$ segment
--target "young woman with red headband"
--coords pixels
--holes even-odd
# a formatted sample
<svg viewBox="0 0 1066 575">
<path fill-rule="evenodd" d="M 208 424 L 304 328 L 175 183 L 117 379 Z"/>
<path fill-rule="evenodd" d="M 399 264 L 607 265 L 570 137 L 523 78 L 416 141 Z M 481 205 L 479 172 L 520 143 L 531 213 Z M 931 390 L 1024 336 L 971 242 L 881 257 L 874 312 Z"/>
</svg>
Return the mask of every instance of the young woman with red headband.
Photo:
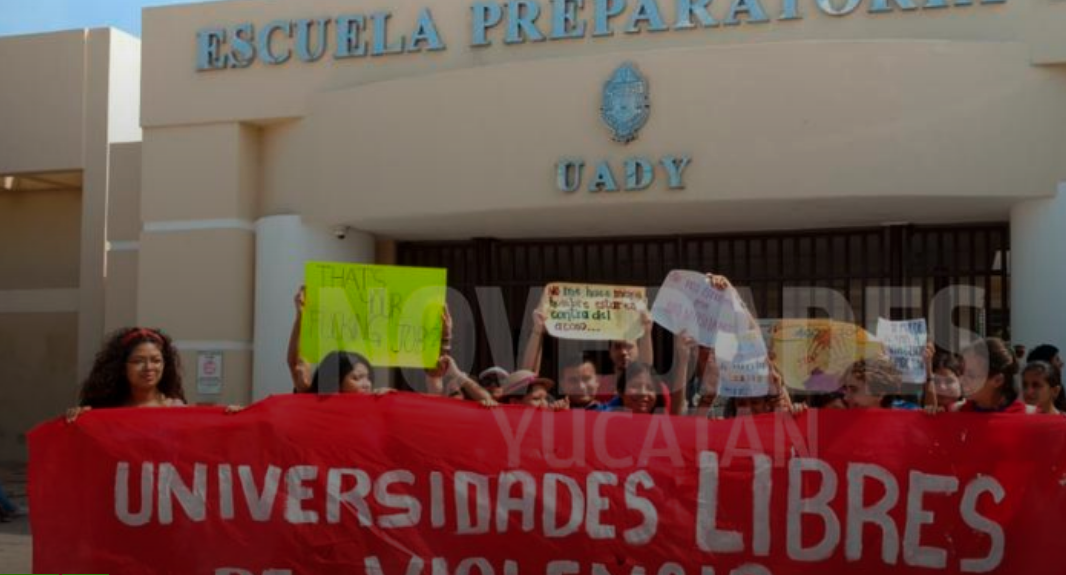
<svg viewBox="0 0 1066 575">
<path fill-rule="evenodd" d="M 179 354 L 169 336 L 157 329 L 139 328 L 123 328 L 112 334 L 96 358 L 88 378 L 82 383 L 78 406 L 67 411 L 67 420 L 72 421 L 80 414 L 93 408 L 136 407 L 160 407 L 183 406 L 185 402 Z"/>
</svg>

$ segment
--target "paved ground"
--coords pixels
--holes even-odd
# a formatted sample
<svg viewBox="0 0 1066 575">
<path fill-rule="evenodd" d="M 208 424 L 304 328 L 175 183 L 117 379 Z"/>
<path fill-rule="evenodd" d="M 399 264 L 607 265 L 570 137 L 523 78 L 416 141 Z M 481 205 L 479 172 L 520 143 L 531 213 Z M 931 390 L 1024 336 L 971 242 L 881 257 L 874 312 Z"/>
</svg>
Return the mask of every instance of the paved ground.
<svg viewBox="0 0 1066 575">
<path fill-rule="evenodd" d="M 11 574 L 31 574 L 32 543 L 29 521 L 27 517 L 21 517 L 9 523 L 0 523 L 0 573 Z M 0 483 L 12 500 L 21 505 L 26 506 L 26 483 L 25 468 L 21 466 L 0 466 Z"/>
</svg>

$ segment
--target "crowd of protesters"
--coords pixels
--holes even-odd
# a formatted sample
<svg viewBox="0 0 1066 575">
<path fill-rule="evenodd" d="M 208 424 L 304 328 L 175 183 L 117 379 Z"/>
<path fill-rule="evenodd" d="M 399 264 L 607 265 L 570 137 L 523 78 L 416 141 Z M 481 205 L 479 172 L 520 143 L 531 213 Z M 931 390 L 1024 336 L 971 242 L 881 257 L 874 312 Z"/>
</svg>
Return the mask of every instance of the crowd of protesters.
<svg viewBox="0 0 1066 575">
<path fill-rule="evenodd" d="M 719 397 L 720 372 L 714 348 L 700 346 L 685 331 L 674 337 L 672 370 L 664 376 L 654 370 L 651 315 L 644 311 L 641 338 L 609 342 L 610 370 L 598 374 L 596 361 L 588 354 L 563 359 L 558 383 L 539 374 L 545 333 L 545 313 L 539 308 L 533 313 L 533 329 L 515 371 L 492 367 L 474 376 L 460 370 L 451 355 L 452 321 L 445 308 L 442 326 L 440 357 L 435 367 L 426 371 L 422 393 L 478 402 L 487 407 L 508 404 L 558 411 L 574 409 L 729 418 L 744 415 L 807 409 L 923 409 L 930 413 L 943 412 L 1064 414 L 1066 407 L 1062 386 L 1062 361 L 1057 348 L 1047 344 L 1036 347 L 1024 359 L 997 337 L 979 340 L 957 354 L 927 346 L 925 358 L 927 381 L 916 390 L 903 385 L 900 372 L 887 356 L 858 359 L 836 379 L 836 388 L 794 401 L 770 353 L 767 393 L 753 397 Z M 121 407 L 172 407 L 186 405 L 179 355 L 170 337 L 158 329 L 128 328 L 113 334 L 97 357 L 91 372 L 81 387 L 79 405 L 66 413 L 70 422 L 89 409 Z M 387 393 L 395 390 L 374 384 L 372 363 L 358 353 L 339 351 L 328 353 L 315 368 L 299 358 L 300 335 L 305 299 L 302 287 L 295 297 L 295 319 L 290 339 L 287 361 L 294 393 Z M 708 274 L 708 281 L 718 290 L 732 289 L 726 278 Z M 231 405 L 226 412 L 240 411 L 240 407 Z"/>
</svg>

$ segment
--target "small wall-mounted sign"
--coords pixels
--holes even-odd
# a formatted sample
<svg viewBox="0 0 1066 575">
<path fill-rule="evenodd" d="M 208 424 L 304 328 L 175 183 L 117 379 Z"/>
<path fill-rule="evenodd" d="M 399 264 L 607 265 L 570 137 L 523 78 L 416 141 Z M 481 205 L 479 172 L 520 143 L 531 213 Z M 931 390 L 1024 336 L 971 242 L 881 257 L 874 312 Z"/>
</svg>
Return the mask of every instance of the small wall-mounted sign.
<svg viewBox="0 0 1066 575">
<path fill-rule="evenodd" d="M 219 351 L 199 351 L 197 359 L 197 391 L 199 395 L 220 395 L 222 390 L 223 366 L 223 352 Z"/>
</svg>

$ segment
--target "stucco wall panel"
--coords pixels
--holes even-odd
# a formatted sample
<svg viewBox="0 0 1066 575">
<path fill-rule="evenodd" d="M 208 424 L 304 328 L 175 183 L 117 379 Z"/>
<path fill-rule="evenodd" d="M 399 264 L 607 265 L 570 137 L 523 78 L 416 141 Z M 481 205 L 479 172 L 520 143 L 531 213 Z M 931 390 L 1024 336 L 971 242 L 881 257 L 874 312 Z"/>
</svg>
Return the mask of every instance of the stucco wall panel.
<svg viewBox="0 0 1066 575">
<path fill-rule="evenodd" d="M 59 416 L 66 408 L 77 404 L 76 358 L 78 342 L 78 319 L 75 313 L 44 313 L 16 314 L 0 314 L 0 414 L 0 461 L 26 461 L 25 433 L 41 422 Z"/>
<path fill-rule="evenodd" d="M 141 216 L 141 180 L 142 176 L 141 163 L 141 142 L 131 143 L 115 144 L 111 146 L 110 161 L 110 185 L 108 201 L 108 226 L 107 233 L 109 241 L 138 241 L 142 227 Z"/>
<path fill-rule="evenodd" d="M 142 237 L 138 271 L 139 298 L 138 303 L 138 320 L 143 324 L 165 327 L 176 339 L 193 340 L 215 340 L 248 342 L 252 340 L 255 245 L 253 233 L 237 230 L 207 230 L 169 233 L 146 233 Z"/>
<path fill-rule="evenodd" d="M 105 332 L 110 332 L 122 327 L 138 325 L 137 316 L 138 286 L 138 266 L 139 254 L 137 250 L 129 251 L 113 251 L 108 254 L 107 263 L 107 276 L 105 288 L 105 304 L 104 327 Z"/>
<path fill-rule="evenodd" d="M 250 190 L 255 184 L 247 178 L 258 171 L 245 169 L 244 164 L 250 158 L 243 144 L 249 144 L 250 132 L 237 123 L 187 127 L 146 130 L 143 145 L 143 176 L 142 217 L 145 222 L 231 218 L 254 220 L 257 209 Z"/>
<path fill-rule="evenodd" d="M 350 224 L 375 233 L 385 230 L 374 223 L 410 218 L 412 225 L 400 234 L 422 233 L 415 219 L 550 208 L 568 210 L 615 206 L 675 205 L 675 211 L 726 206 L 715 202 L 877 198 L 958 198 L 964 215 L 970 198 L 1018 198 L 1050 195 L 1066 170 L 1061 160 L 1066 144 L 1066 109 L 1057 104 L 1066 85 L 1066 76 L 1055 70 L 1028 66 L 1026 47 L 1016 43 L 882 42 L 808 42 L 789 45 L 767 44 L 578 58 L 467 70 L 325 93 L 313 101 L 308 118 L 269 131 L 264 151 L 268 212 L 295 207 L 316 221 Z M 620 180 L 623 160 L 634 155 L 653 159 L 687 153 L 692 156 L 684 191 L 666 191 L 662 179 L 642 193 L 593 194 L 583 190 L 568 196 L 555 188 L 555 164 L 561 157 L 582 156 L 589 165 L 608 159 Z M 599 117 L 601 83 L 624 60 L 634 60 L 650 80 L 652 116 L 638 140 L 626 146 L 613 143 Z M 764 230 L 754 213 L 737 213 L 741 224 Z M 902 202 L 887 219 L 913 214 L 913 206 Z M 560 232 L 562 227 L 548 220 L 543 233 Z M 591 165 L 586 166 L 585 183 L 591 178 Z"/>
<path fill-rule="evenodd" d="M 77 288 L 79 284 L 81 224 L 81 193 L 77 191 L 27 192 L 0 192 L 0 290 Z"/>
<path fill-rule="evenodd" d="M 181 349 L 181 359 L 183 371 L 183 384 L 187 402 L 191 404 L 232 405 L 248 405 L 253 401 L 249 383 L 252 377 L 252 351 L 224 351 L 223 356 L 223 381 L 221 394 L 200 394 L 197 388 L 197 364 L 198 350 L 190 349 Z M 281 370 L 285 369 L 284 358 L 280 358 L 279 365 Z"/>
<path fill-rule="evenodd" d="M 198 122 L 249 121 L 298 117 L 306 115 L 309 96 L 320 92 L 390 80 L 500 64 L 627 52 L 644 53 L 682 48 L 807 41 L 859 41 L 884 39 L 970 41 L 1018 41 L 1027 23 L 1026 1 L 1012 0 L 1002 5 L 978 5 L 940 10 L 867 14 L 868 3 L 847 17 L 827 16 L 815 8 L 814 2 L 801 2 L 801 20 L 627 35 L 621 31 L 626 18 L 617 18 L 613 37 L 569 40 L 503 45 L 503 23 L 491 33 L 492 47 L 471 48 L 471 3 L 458 4 L 453 0 L 427 0 L 388 6 L 371 0 L 320 0 L 311 5 L 295 0 L 265 3 L 251 0 L 192 6 L 159 7 L 144 10 L 144 106 L 141 124 L 147 127 Z M 205 72 L 196 71 L 196 34 L 199 29 L 250 23 L 259 28 L 276 19 L 286 20 L 370 13 L 387 8 L 392 14 L 391 35 L 411 34 L 421 8 L 430 7 L 446 51 L 333 61 L 329 54 L 314 64 L 294 60 L 275 66 L 257 62 L 248 68 Z M 550 2 L 543 1 L 540 25 L 544 31 L 550 30 Z M 673 23 L 674 1 L 659 1 L 666 22 Z M 775 18 L 782 11 L 779 0 L 764 0 L 765 10 Z M 712 14 L 722 21 L 729 3 L 711 3 Z M 584 18 L 591 20 L 593 2 L 585 2 Z"/>
<path fill-rule="evenodd" d="M 1032 59 L 1034 64 L 1061 64 L 1066 63 L 1066 34 L 1062 34 L 1066 27 L 1066 4 L 1060 0 L 1033 0 L 1026 4 L 1024 35 L 1026 42 L 1030 45 Z"/>
<path fill-rule="evenodd" d="M 69 32 L 0 38 L 0 78 L 4 87 L 0 92 L 0 174 L 79 169 L 85 166 L 82 152 L 84 107 L 83 98 L 86 68 L 86 38 L 83 30 Z"/>
</svg>

